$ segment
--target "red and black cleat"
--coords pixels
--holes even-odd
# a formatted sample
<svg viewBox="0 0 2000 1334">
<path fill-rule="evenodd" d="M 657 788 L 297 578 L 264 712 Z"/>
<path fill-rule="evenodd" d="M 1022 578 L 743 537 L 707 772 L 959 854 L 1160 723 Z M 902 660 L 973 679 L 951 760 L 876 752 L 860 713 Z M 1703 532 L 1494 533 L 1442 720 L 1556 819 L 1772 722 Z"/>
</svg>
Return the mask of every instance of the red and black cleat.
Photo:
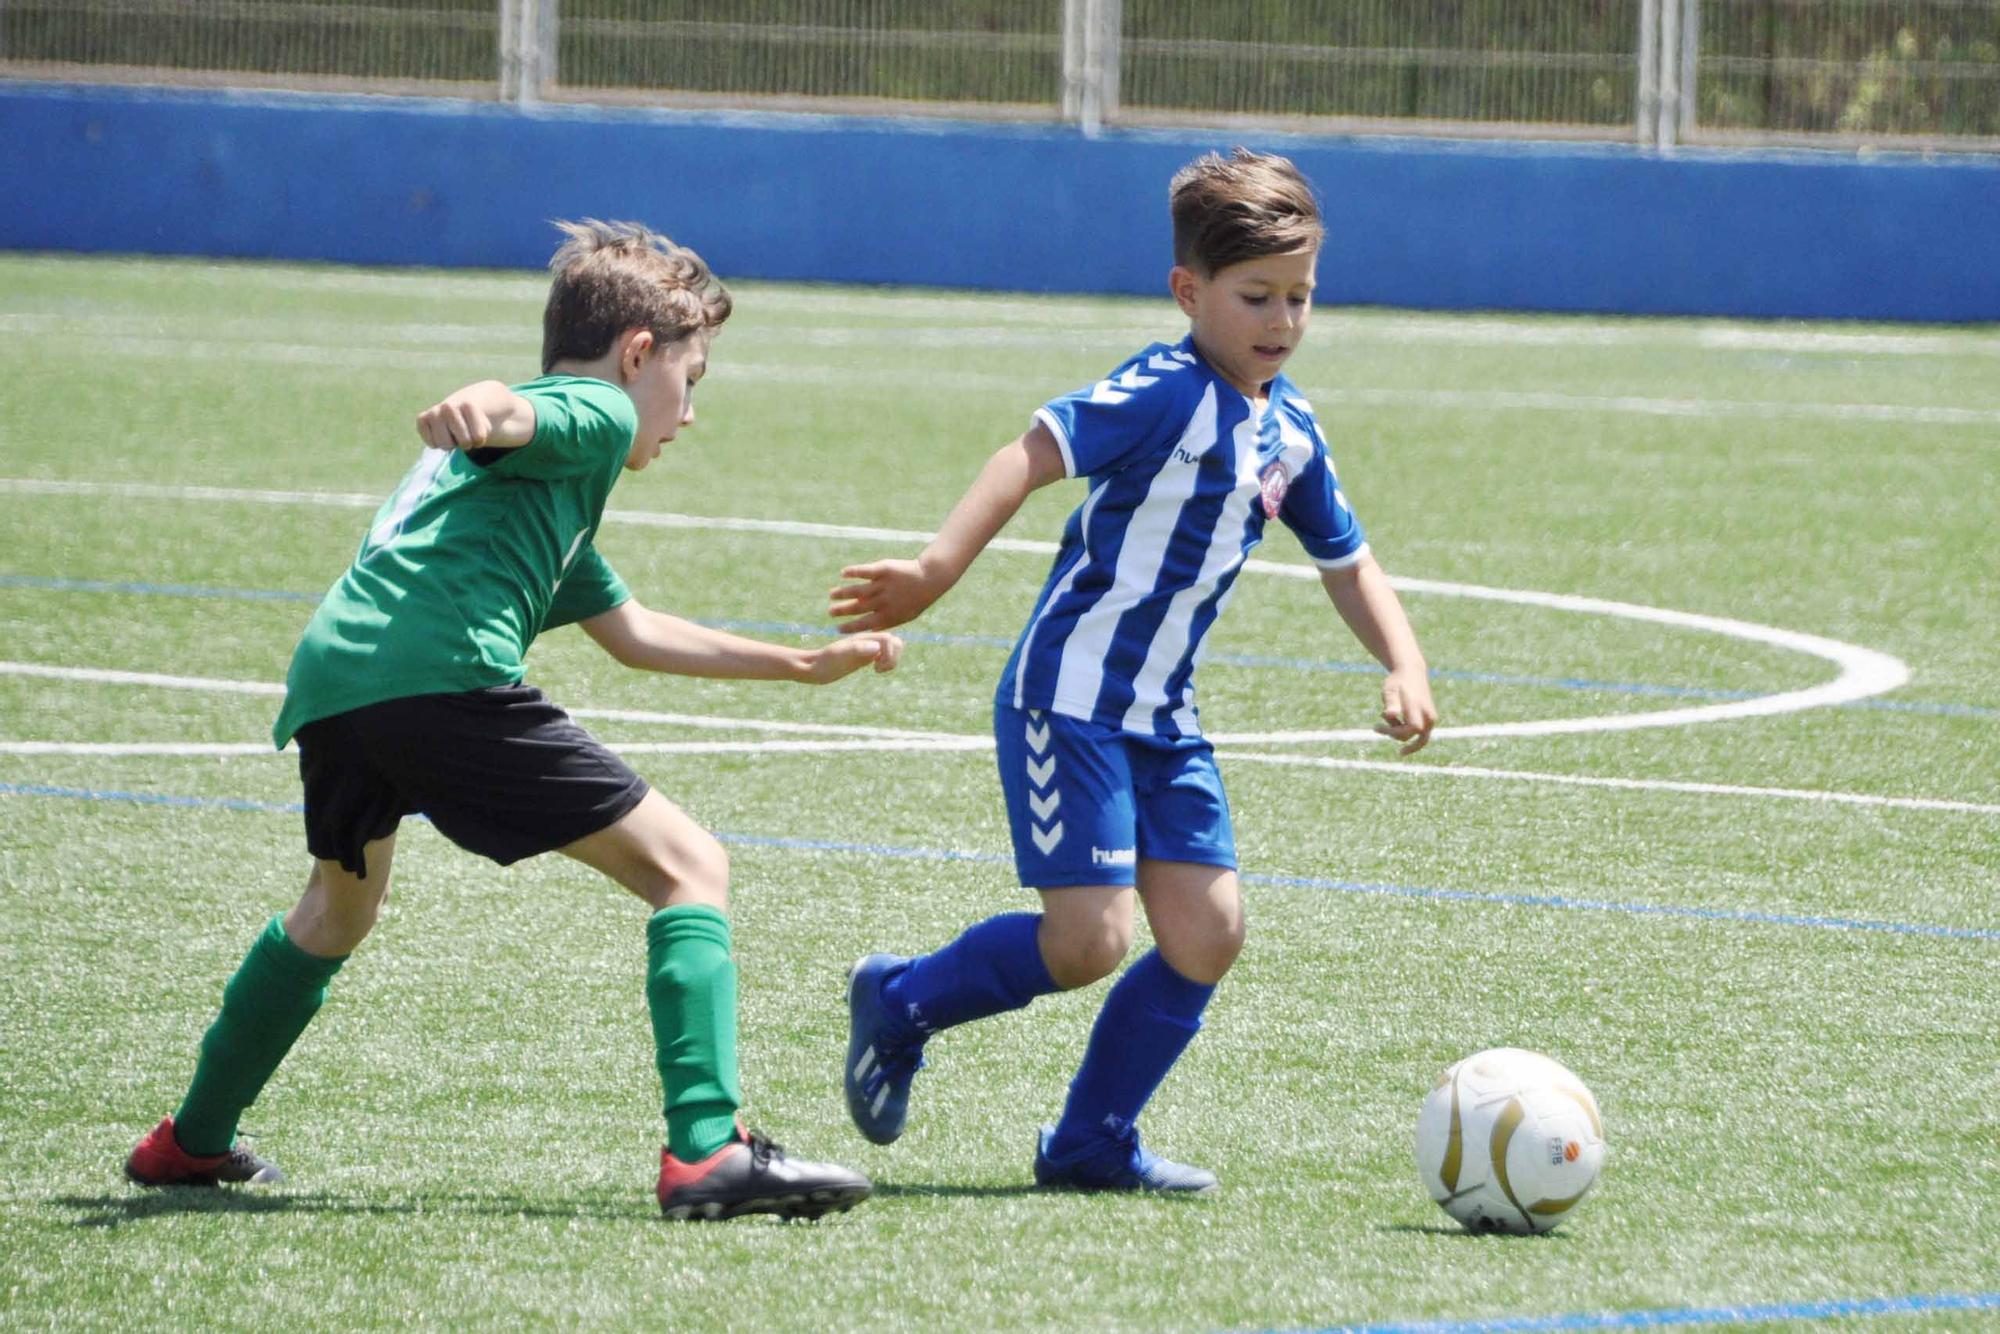
<svg viewBox="0 0 2000 1334">
<path fill-rule="evenodd" d="M 718 1220 L 756 1213 L 774 1214 L 784 1218 L 817 1218 L 829 1213 L 848 1209 L 870 1196 L 872 1184 L 867 1177 L 842 1167 L 789 1158 L 781 1146 L 739 1127 L 738 1138 L 695 1164 L 682 1163 L 664 1148 L 657 1192 L 663 1215 L 674 1220 Z"/>
<path fill-rule="evenodd" d="M 173 1117 L 165 1117 L 134 1149 L 125 1164 L 125 1174 L 133 1183 L 150 1187 L 173 1186 L 212 1187 L 227 1183 L 262 1185 L 280 1183 L 284 1178 L 277 1166 L 238 1146 L 218 1155 L 192 1155 L 183 1150 L 174 1136 Z"/>
</svg>

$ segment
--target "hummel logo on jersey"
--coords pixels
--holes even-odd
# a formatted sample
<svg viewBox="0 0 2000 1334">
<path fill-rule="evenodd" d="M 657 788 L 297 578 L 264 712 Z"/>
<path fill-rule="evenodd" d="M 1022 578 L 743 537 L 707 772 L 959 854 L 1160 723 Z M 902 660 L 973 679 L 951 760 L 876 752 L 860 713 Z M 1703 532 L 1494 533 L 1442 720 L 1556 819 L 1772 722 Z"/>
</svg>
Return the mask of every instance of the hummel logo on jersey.
<svg viewBox="0 0 2000 1334">
<path fill-rule="evenodd" d="M 1093 846 L 1091 850 L 1093 864 L 1108 866 L 1136 866 L 1136 849 L 1130 848 L 1109 850 Z"/>
<path fill-rule="evenodd" d="M 1200 456 L 1182 446 L 1177 445 L 1174 450 L 1175 461 L 1185 464 L 1199 464 Z"/>
</svg>

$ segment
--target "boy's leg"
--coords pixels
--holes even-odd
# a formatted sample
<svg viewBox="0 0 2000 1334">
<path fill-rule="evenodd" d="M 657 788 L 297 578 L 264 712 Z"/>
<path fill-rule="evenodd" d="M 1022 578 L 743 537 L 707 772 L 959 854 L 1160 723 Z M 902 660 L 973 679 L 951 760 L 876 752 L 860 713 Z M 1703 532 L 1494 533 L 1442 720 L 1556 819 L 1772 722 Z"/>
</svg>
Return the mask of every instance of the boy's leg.
<svg viewBox="0 0 2000 1334">
<path fill-rule="evenodd" d="M 654 791 L 614 824 L 561 850 L 607 875 L 655 909 L 647 925 L 648 954 L 647 993 L 656 1043 L 656 1059 L 664 1090 L 669 1149 L 683 1161 L 699 1161 L 735 1139 L 735 1114 L 741 1102 L 737 1073 L 735 1006 L 736 980 L 727 907 L 728 857 L 720 843 L 683 811 Z"/>
<path fill-rule="evenodd" d="M 234 1146 L 238 1119 L 256 1098 L 324 1001 L 329 980 L 376 922 L 391 877 L 394 835 L 365 845 L 363 859 L 368 875 L 354 875 L 332 860 L 317 860 L 303 897 L 282 921 L 273 918 L 225 987 L 222 1008 L 204 1037 L 195 1075 L 178 1111 L 155 1128 L 128 1160 L 127 1175 L 142 1184 L 213 1184 L 221 1180 L 275 1180 L 276 1169 Z"/>
<path fill-rule="evenodd" d="M 1135 1124 L 1139 1114 L 1201 1026 L 1201 1016 L 1215 986 L 1241 949 L 1244 917 L 1235 873 L 1226 867 L 1147 860 L 1139 869 L 1139 890 L 1158 944 L 1127 971 L 1106 997 L 1059 1123 L 1044 1136 L 1037 1162 L 1037 1177 L 1049 1183 L 1132 1188 L 1202 1190 L 1214 1187 L 1214 1175 L 1154 1158 L 1138 1147 Z"/>
<path fill-rule="evenodd" d="M 647 989 L 668 1130 L 659 1189 L 661 1207 L 672 1217 L 724 1218 L 749 1211 L 812 1215 L 849 1207 L 871 1193 L 868 1179 L 842 1168 L 789 1158 L 767 1141 L 740 1130 L 736 1115 L 742 1101 L 737 1072 L 735 1000 L 736 979 L 727 914 L 728 855 L 719 842 L 678 807 L 650 789 L 637 805 L 612 825 L 562 848 L 566 854 L 603 872 L 649 904 Z"/>
<path fill-rule="evenodd" d="M 882 994 L 899 1026 L 892 1036 L 919 1043 L 934 1032 L 1022 1007 L 1041 995 L 1088 985 L 1113 971 L 1131 946 L 1134 891 L 1130 886 L 1092 885 L 1040 891 L 1045 911 L 998 914 L 976 924 L 939 950 L 910 960 L 883 979 Z"/>
<path fill-rule="evenodd" d="M 1131 942 L 1134 895 L 1131 886 L 1090 885 L 1042 892 L 1044 913 L 1002 913 L 976 924 L 940 950 L 911 959 L 885 954 L 867 955 L 849 977 L 850 1040 L 843 1080 L 852 1119 L 866 1137 L 884 1145 L 900 1137 L 906 1118 L 911 1081 L 922 1064 L 922 1046 L 934 1032 L 1026 1006 L 1039 996 L 1096 982 L 1115 968 Z"/>
<path fill-rule="evenodd" d="M 1038 996 L 1087 984 L 1109 973 L 1129 946 L 1136 834 L 1130 772 L 1118 732 L 1039 709 L 1019 710 L 997 702 L 994 715 L 996 758 L 1020 882 L 1043 892 L 1044 913 L 1006 913 L 982 921 L 936 952 L 910 959 L 885 953 L 865 956 L 849 978 L 850 1040 L 842 1079 L 851 1117 L 866 1138 L 885 1145 L 901 1135 L 924 1041 L 937 1031 L 1027 1005 Z"/>
</svg>

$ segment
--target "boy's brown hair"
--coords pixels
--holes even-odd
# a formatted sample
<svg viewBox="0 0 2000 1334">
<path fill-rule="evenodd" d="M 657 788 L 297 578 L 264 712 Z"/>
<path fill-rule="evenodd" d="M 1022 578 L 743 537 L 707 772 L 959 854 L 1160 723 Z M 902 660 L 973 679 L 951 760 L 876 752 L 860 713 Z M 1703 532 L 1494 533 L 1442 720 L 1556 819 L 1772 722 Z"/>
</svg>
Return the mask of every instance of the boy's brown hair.
<svg viewBox="0 0 2000 1334">
<path fill-rule="evenodd" d="M 563 360 L 592 361 L 604 355 L 623 332 L 636 328 L 650 329 L 661 346 L 721 325 L 732 311 L 731 295 L 698 254 L 641 224 L 587 219 L 554 223 L 567 237 L 548 264 L 555 275 L 544 313 L 543 372 Z"/>
<path fill-rule="evenodd" d="M 1237 147 L 1227 159 L 1211 151 L 1175 173 L 1169 188 L 1175 262 L 1207 277 L 1235 263 L 1275 254 L 1291 254 L 1319 247 L 1325 234 L 1317 203 L 1309 184 L 1290 159 Z"/>
</svg>

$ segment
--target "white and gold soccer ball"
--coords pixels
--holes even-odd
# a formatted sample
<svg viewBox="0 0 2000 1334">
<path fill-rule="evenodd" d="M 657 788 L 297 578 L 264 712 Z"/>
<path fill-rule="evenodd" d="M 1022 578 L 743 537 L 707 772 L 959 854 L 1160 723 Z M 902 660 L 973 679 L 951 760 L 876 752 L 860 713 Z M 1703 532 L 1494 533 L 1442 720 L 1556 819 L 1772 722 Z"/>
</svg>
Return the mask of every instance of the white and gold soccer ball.
<svg viewBox="0 0 2000 1334">
<path fill-rule="evenodd" d="M 1467 1229 L 1476 1232 L 1541 1233 L 1565 1221 L 1597 1179 L 1607 1150 L 1602 1121 L 1594 1096 L 1570 1070 L 1547 1056 L 1516 1048 L 1494 1048 L 1468 1057 L 1445 1069 L 1422 1104 L 1416 1127 L 1416 1156 L 1421 1179 L 1433 1199 Z"/>
</svg>

